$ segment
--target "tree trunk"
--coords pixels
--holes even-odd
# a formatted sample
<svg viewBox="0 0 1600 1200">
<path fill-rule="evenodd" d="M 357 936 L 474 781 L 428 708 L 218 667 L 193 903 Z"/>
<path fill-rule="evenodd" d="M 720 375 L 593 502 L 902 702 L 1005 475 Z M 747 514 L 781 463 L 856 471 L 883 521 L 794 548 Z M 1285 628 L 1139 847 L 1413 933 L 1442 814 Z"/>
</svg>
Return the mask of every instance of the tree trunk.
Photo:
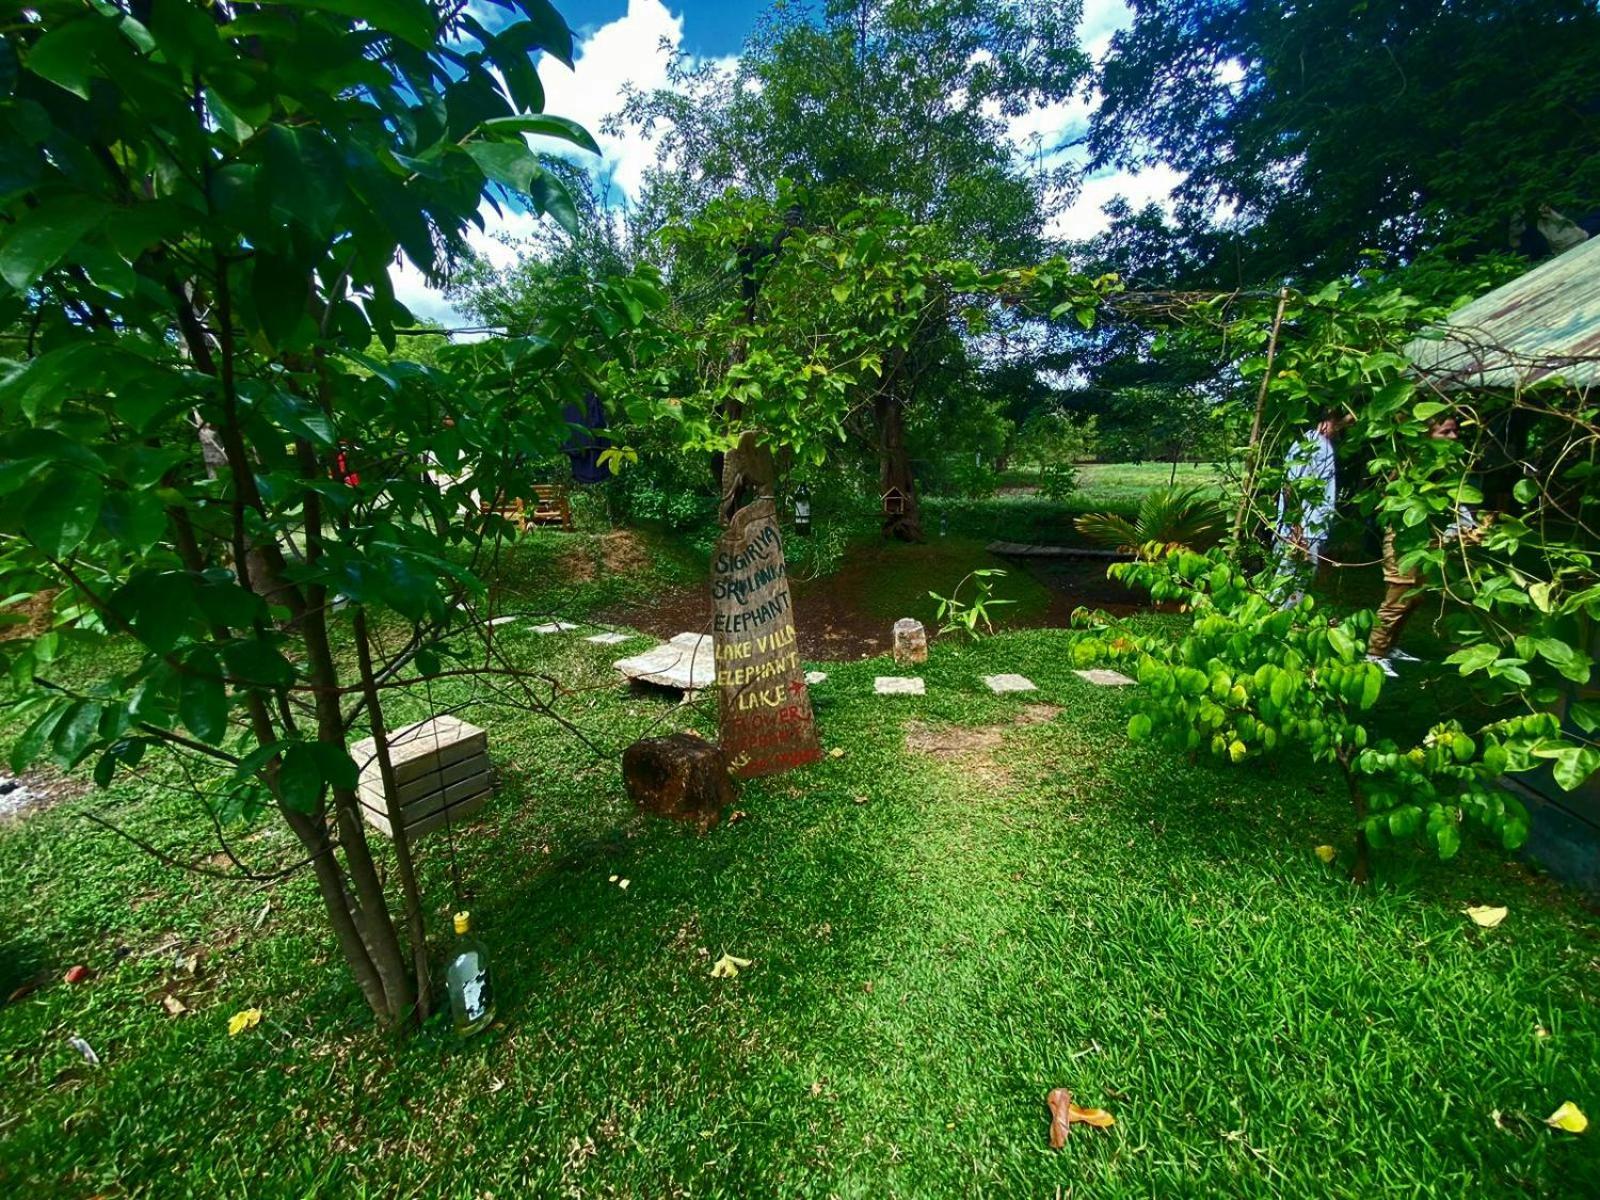
<svg viewBox="0 0 1600 1200">
<path fill-rule="evenodd" d="M 910 542 L 924 541 L 914 478 L 904 438 L 904 400 L 898 388 L 891 385 L 879 393 L 874 406 L 879 435 L 880 465 L 880 493 L 887 497 L 892 490 L 897 490 L 903 499 L 898 512 L 884 511 L 882 529 L 884 537 Z"/>
<path fill-rule="evenodd" d="M 1356 818 L 1357 826 L 1355 839 L 1356 855 L 1351 874 L 1352 882 L 1361 886 L 1368 884 L 1370 877 L 1370 847 L 1365 831 L 1365 821 L 1368 813 L 1366 797 L 1361 790 L 1358 779 L 1348 763 L 1341 757 L 1340 764 L 1345 774 L 1347 786 Z"/>
<path fill-rule="evenodd" d="M 395 831 L 394 840 L 397 873 L 400 879 L 408 936 L 411 946 L 416 988 L 417 1020 L 426 1020 L 431 1011 L 431 988 L 424 912 L 399 800 L 399 792 L 388 742 L 388 732 L 372 659 L 365 612 L 357 607 L 354 618 L 354 633 L 362 686 L 391 828 Z"/>
</svg>

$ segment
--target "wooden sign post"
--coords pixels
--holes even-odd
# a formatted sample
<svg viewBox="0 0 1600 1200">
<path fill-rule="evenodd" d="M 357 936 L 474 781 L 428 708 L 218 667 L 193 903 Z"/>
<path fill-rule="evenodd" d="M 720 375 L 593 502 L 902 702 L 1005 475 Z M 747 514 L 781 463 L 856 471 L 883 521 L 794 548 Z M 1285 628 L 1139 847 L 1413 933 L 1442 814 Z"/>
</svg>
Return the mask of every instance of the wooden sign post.
<svg viewBox="0 0 1600 1200">
<path fill-rule="evenodd" d="M 790 590 L 773 501 L 769 496 L 739 508 L 718 540 L 712 564 L 712 588 L 715 610 L 713 636 L 719 703 L 720 740 L 733 776 L 749 779 L 816 762 L 821 755 L 794 626 Z"/>
</svg>

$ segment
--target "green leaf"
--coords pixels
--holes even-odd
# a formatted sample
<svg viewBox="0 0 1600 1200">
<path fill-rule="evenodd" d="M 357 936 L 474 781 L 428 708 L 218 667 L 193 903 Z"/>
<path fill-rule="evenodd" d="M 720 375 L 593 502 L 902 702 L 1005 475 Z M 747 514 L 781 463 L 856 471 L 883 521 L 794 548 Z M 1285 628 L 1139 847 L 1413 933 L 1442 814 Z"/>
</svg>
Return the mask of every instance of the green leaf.
<svg viewBox="0 0 1600 1200">
<path fill-rule="evenodd" d="M 52 739 L 52 748 L 54 761 L 65 770 L 77 765 L 86 754 L 98 730 L 103 708 L 99 703 L 83 701 L 72 704 L 56 727 Z"/>
<path fill-rule="evenodd" d="M 529 194 L 534 174 L 539 170 L 537 157 L 523 142 L 492 142 L 478 141 L 465 146 L 466 152 L 490 181 L 504 186 L 519 194 Z"/>
<path fill-rule="evenodd" d="M 571 31 L 563 17 L 548 0 L 523 0 L 520 6 L 528 19 L 516 23 L 501 32 L 498 39 L 503 50 L 517 49 L 525 53 L 532 48 L 542 48 L 570 69 L 573 65 L 573 40 Z"/>
<path fill-rule="evenodd" d="M 555 220 L 567 233 L 576 233 L 579 226 L 579 216 L 571 194 L 562 180 L 551 172 L 540 169 L 532 177 L 529 187 L 529 193 L 537 210 Z"/>
<path fill-rule="evenodd" d="M 292 259 L 258 250 L 253 259 L 251 279 L 252 292 L 257 318 L 263 335 L 272 346 L 281 347 L 290 341 L 305 317 L 310 296 L 310 273 Z"/>
<path fill-rule="evenodd" d="M 497 135 L 519 133 L 554 138 L 573 144 L 594 155 L 600 155 L 600 148 L 586 129 L 580 124 L 570 119 L 549 114 L 534 114 L 493 118 L 482 123 L 481 127 L 485 132 Z M 476 146 L 485 143 L 474 143 L 467 147 L 470 154 Z"/>
<path fill-rule="evenodd" d="M 314 744 L 298 743 L 289 747 L 283 757 L 278 777 L 280 793 L 285 804 L 296 811 L 305 812 L 313 811 L 321 795 L 324 779 L 319 757 L 314 748 Z"/>
<path fill-rule="evenodd" d="M 1585 782 L 1600 766 L 1600 751 L 1592 747 L 1569 747 L 1562 750 L 1554 763 L 1553 774 L 1556 782 L 1566 791 L 1573 791 Z"/>
<path fill-rule="evenodd" d="M 24 530 L 44 553 L 54 558 L 65 557 L 82 544 L 94 527 L 101 509 L 104 490 L 100 477 L 81 471 L 55 471 L 38 491 L 28 508 L 23 521 Z"/>
<path fill-rule="evenodd" d="M 181 674 L 178 707 L 179 718 L 197 739 L 211 745 L 219 744 L 226 730 L 227 698 L 222 677 L 208 661 L 210 655 L 191 655 L 188 669 Z"/>
<path fill-rule="evenodd" d="M 19 773 L 36 760 L 50 741 L 57 726 L 70 710 L 71 705 L 61 704 L 51 708 L 33 722 L 13 745 L 9 757 L 9 765 L 13 774 Z"/>
<path fill-rule="evenodd" d="M 1499 647 L 1491 643 L 1481 643 L 1455 652 L 1445 659 L 1445 663 L 1458 665 L 1462 675 L 1467 675 L 1484 669 L 1497 660 L 1499 656 Z"/>
<path fill-rule="evenodd" d="M 144 552 L 155 546 L 166 532 L 167 523 L 166 512 L 159 497 L 148 491 L 129 492 L 125 491 L 108 494 L 101 512 L 101 520 L 107 532 L 122 545 Z"/>
<path fill-rule="evenodd" d="M 49 30 L 35 42 L 23 63 L 29 71 L 86 100 L 90 97 L 90 82 L 97 74 L 94 61 L 97 52 L 114 32 L 104 18 L 86 17 Z"/>
<path fill-rule="evenodd" d="M 421 0 L 279 0 L 287 6 L 315 10 L 359 20 L 380 31 L 392 34 L 420 49 L 431 49 L 436 37 L 436 26 L 430 6 Z"/>
<path fill-rule="evenodd" d="M 28 211 L 13 225 L 8 228 L 0 245 L 0 275 L 16 292 L 24 292 L 67 255 L 77 243 L 100 226 L 110 210 L 103 202 L 90 197 L 70 195 L 62 197 L 48 197 L 37 207 Z"/>
<path fill-rule="evenodd" d="M 1132 741 L 1140 741 L 1148 738 L 1153 728 L 1153 724 L 1149 716 L 1139 712 L 1130 718 L 1127 728 L 1127 736 Z"/>
<path fill-rule="evenodd" d="M 357 788 L 359 781 L 359 769 L 343 745 L 318 741 L 306 744 L 317 760 L 322 776 L 330 786 L 351 789 Z"/>
<path fill-rule="evenodd" d="M 293 683 L 295 676 L 294 667 L 274 645 L 267 641 L 257 640 L 231 642 L 222 649 L 223 657 L 230 677 L 247 683 L 275 687 L 283 687 Z"/>
</svg>

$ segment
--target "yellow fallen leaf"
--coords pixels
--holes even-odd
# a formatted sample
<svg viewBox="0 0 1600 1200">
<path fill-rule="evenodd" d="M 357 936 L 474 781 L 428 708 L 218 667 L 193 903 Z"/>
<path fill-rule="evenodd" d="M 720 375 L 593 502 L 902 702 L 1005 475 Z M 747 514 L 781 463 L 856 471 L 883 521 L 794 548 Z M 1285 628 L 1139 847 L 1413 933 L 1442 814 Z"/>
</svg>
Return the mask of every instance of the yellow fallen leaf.
<svg viewBox="0 0 1600 1200">
<path fill-rule="evenodd" d="M 737 976 L 740 969 L 750 967 L 752 960 L 737 957 L 724 953 L 712 967 L 711 973 L 714 978 L 731 978 Z"/>
<path fill-rule="evenodd" d="M 1314 852 L 1317 858 L 1325 864 L 1331 864 L 1334 860 L 1336 856 L 1336 849 L 1331 845 L 1323 844 L 1315 847 Z"/>
<path fill-rule="evenodd" d="M 1589 1123 L 1585 1114 L 1571 1101 L 1566 1101 L 1544 1121 L 1547 1125 L 1572 1133 L 1583 1133 L 1587 1128 Z"/>
<path fill-rule="evenodd" d="M 236 1013 L 228 1020 L 228 1036 L 235 1036 L 247 1029 L 257 1026 L 262 1018 L 262 1010 L 258 1008 L 250 1008 Z"/>
<path fill-rule="evenodd" d="M 1072 1103 L 1068 1110 L 1068 1119 L 1071 1124 L 1082 1123 L 1098 1128 L 1109 1128 L 1115 1124 L 1115 1119 L 1108 1111 L 1097 1108 L 1084 1108 Z"/>
<path fill-rule="evenodd" d="M 626 878 L 618 880 L 618 885 L 620 889 L 625 890 L 630 886 L 631 880 Z"/>
<path fill-rule="evenodd" d="M 1484 928 L 1495 928 L 1504 920 L 1508 913 L 1508 908 L 1503 906 L 1471 906 L 1461 910 L 1477 925 Z"/>
<path fill-rule="evenodd" d="M 836 759 L 844 756 L 845 750 L 841 747 L 835 747 L 829 750 L 829 756 Z"/>
</svg>

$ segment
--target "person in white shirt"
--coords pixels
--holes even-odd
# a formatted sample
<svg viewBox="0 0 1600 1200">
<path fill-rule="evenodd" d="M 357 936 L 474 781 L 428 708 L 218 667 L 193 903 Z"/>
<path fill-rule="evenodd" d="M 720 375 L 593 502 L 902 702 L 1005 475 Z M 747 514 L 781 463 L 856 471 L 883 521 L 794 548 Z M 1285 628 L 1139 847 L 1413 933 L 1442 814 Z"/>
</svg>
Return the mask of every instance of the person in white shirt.
<svg viewBox="0 0 1600 1200">
<path fill-rule="evenodd" d="M 1342 410 L 1331 412 L 1292 446 L 1285 460 L 1285 482 L 1279 496 L 1276 535 L 1279 546 L 1276 567 L 1285 594 L 1280 607 L 1291 608 L 1299 604 L 1321 561 L 1321 553 L 1333 526 L 1337 488 L 1337 468 L 1336 443 L 1355 418 Z"/>
</svg>

